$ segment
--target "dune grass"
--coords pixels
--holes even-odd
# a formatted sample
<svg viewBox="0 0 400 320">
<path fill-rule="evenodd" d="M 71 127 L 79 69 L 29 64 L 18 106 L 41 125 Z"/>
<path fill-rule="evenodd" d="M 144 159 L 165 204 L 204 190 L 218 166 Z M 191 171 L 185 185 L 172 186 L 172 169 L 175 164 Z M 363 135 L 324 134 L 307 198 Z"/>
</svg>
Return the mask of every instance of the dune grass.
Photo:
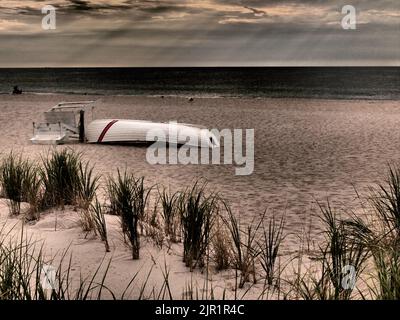
<svg viewBox="0 0 400 320">
<path fill-rule="evenodd" d="M 49 157 L 42 157 L 42 166 L 37 165 L 31 161 L 23 159 L 21 155 L 17 155 L 12 152 L 2 160 L 0 168 L 0 183 L 2 191 L 5 197 L 9 199 L 10 211 L 12 215 L 19 215 L 21 211 L 21 203 L 25 202 L 29 203 L 29 210 L 26 215 L 26 220 L 37 220 L 41 210 L 54 206 L 75 205 L 87 211 L 97 191 L 100 177 L 93 174 L 93 168 L 87 163 L 82 162 L 80 154 L 72 150 L 66 149 L 60 150 L 53 150 Z"/>
<path fill-rule="evenodd" d="M 369 287 L 371 291 L 376 298 L 380 300 L 400 300 L 400 253 L 398 247 L 389 246 L 384 248 L 376 248 L 373 252 L 375 271 L 376 269 L 375 279 L 374 284 Z"/>
<path fill-rule="evenodd" d="M 47 208 L 57 206 L 64 208 L 65 205 L 76 205 L 79 197 L 80 187 L 80 169 L 81 155 L 73 150 L 67 149 L 59 150 L 55 149 L 47 156 L 42 158 L 42 163 L 41 176 L 45 190 L 43 198 L 43 208 Z"/>
<path fill-rule="evenodd" d="M 371 187 L 371 194 L 368 199 L 372 208 L 372 212 L 368 220 L 355 216 L 348 221 L 346 221 L 355 242 L 360 243 L 367 248 L 368 254 L 371 258 L 373 271 L 371 272 L 368 296 L 378 299 L 390 300 L 400 298 L 400 201 L 400 168 L 389 164 L 387 175 L 382 183 L 380 183 L 375 187 Z"/>
<path fill-rule="evenodd" d="M 240 279 L 237 285 L 239 288 L 243 288 L 244 284 L 250 281 L 251 275 L 253 279 L 253 283 L 257 282 L 255 266 L 257 257 L 261 254 L 260 248 L 257 245 L 259 235 L 259 231 L 264 219 L 264 214 L 258 222 L 253 221 L 243 229 L 235 215 L 229 206 L 228 207 L 225 202 L 225 206 L 227 217 L 222 218 L 229 230 L 233 246 L 233 258 L 235 269 L 240 271 Z"/>
<path fill-rule="evenodd" d="M 96 222 L 96 217 L 90 209 L 91 205 L 93 201 L 96 196 L 96 192 L 99 187 L 99 181 L 101 177 L 93 173 L 94 167 L 90 167 L 88 162 L 84 164 L 82 161 L 79 161 L 78 186 L 77 205 L 80 209 L 80 215 L 81 223 L 83 231 L 88 232 L 96 230 L 97 226 Z"/>
<path fill-rule="evenodd" d="M 202 267 L 204 266 L 204 258 L 211 239 L 211 232 L 216 216 L 218 213 L 218 198 L 215 194 L 207 195 L 205 191 L 206 184 L 201 185 L 197 181 L 192 187 L 188 189 L 182 197 L 180 197 L 180 201 L 183 241 L 183 260 L 187 266 L 192 270 L 197 266 Z"/>
<path fill-rule="evenodd" d="M 277 270 L 276 266 L 279 253 L 283 241 L 285 237 L 284 233 L 285 219 L 284 214 L 278 221 L 277 219 L 275 213 L 269 220 L 267 226 L 265 224 L 263 220 L 262 225 L 262 237 L 260 237 L 258 241 L 258 245 L 260 249 L 260 263 L 265 273 L 265 278 L 266 282 L 269 286 L 273 285 L 276 280 L 279 280 L 280 274 L 277 275 Z"/>
<path fill-rule="evenodd" d="M 366 247 L 362 242 L 356 241 L 352 235 L 351 230 L 345 222 L 335 211 L 328 202 L 325 206 L 320 205 L 321 214 L 320 219 L 323 225 L 324 242 L 320 244 L 313 268 L 309 270 L 304 274 L 297 274 L 297 280 L 292 284 L 295 289 L 297 295 L 306 300 L 347 300 L 351 299 L 358 280 L 364 269 L 368 256 L 368 252 Z"/>
<path fill-rule="evenodd" d="M 74 261 L 69 247 L 58 255 L 50 257 L 43 252 L 44 243 L 35 241 L 32 237 L 28 237 L 23 227 L 19 233 L 15 233 L 17 225 L 11 226 L 4 224 L 0 227 L 0 300 L 101 300 L 106 299 L 111 300 L 132 298 L 132 290 L 140 287 L 140 291 L 133 296 L 138 300 L 156 298 L 148 292 L 155 292 L 156 288 L 148 288 L 148 283 L 153 267 L 147 272 L 147 276 L 140 284 L 137 277 L 142 270 L 136 271 L 118 296 L 115 292 L 115 288 L 111 288 L 106 284 L 112 259 L 106 261 L 104 257 L 93 271 L 85 275 L 81 273 L 76 276 Z M 166 290 L 171 294 L 169 287 L 169 271 L 166 265 L 163 271 L 164 283 L 161 287 L 158 297 Z"/>
<path fill-rule="evenodd" d="M 400 169 L 390 165 L 388 169 L 388 174 L 385 179 L 384 183 L 378 184 L 378 188 L 372 189 L 372 195 L 370 198 L 380 222 L 382 225 L 382 231 L 392 238 L 393 241 L 400 241 Z"/>
<path fill-rule="evenodd" d="M 24 160 L 21 155 L 18 155 L 11 153 L 2 160 L 0 167 L 0 183 L 2 191 L 5 197 L 9 199 L 9 203 L 10 213 L 13 215 L 19 215 L 21 211 L 21 202 L 27 202 L 30 204 L 30 213 L 35 214 L 38 210 L 38 202 L 40 191 L 40 181 L 37 167 L 32 163 L 27 160 Z"/>
<path fill-rule="evenodd" d="M 78 201 L 79 207 L 85 210 L 89 210 L 90 206 L 96 195 L 96 193 L 99 187 L 99 181 L 101 177 L 100 175 L 94 175 L 94 167 L 91 167 L 88 162 L 86 164 L 79 160 L 78 186 Z"/>
<path fill-rule="evenodd" d="M 102 205 L 100 203 L 96 197 L 94 202 L 91 206 L 91 210 L 90 212 L 93 218 L 93 219 L 95 226 L 96 233 L 99 234 L 101 239 L 104 243 L 106 252 L 110 252 L 110 247 L 108 242 L 108 238 L 107 227 L 105 219 L 104 212 Z"/>
<path fill-rule="evenodd" d="M 28 164 L 24 181 L 24 185 L 23 187 L 25 195 L 24 199 L 29 205 L 29 211 L 25 215 L 25 219 L 28 221 L 38 220 L 40 217 L 40 206 L 43 193 L 42 181 L 40 175 L 40 171 L 39 167 L 35 164 Z"/>
<path fill-rule="evenodd" d="M 369 202 L 371 213 L 367 221 L 364 216 L 347 215 L 343 218 L 329 203 L 320 206 L 320 218 L 323 240 L 319 242 L 316 252 L 309 251 L 312 267 L 304 272 L 293 273 L 294 279 L 282 279 L 280 257 L 282 245 L 285 239 L 285 218 L 269 217 L 265 213 L 249 224 L 242 225 L 229 206 L 216 194 L 206 192 L 206 185 L 199 181 L 183 192 L 170 193 L 165 189 L 158 190 L 158 200 L 151 215 L 147 214 L 151 188 L 145 188 L 143 177 L 137 178 L 131 173 L 118 171 L 115 178 L 110 177 L 106 182 L 111 212 L 120 216 L 123 235 L 130 245 L 133 259 L 140 259 L 140 239 L 146 228 L 146 236 L 153 237 L 162 248 L 164 233 L 172 243 L 182 241 L 183 261 L 190 270 L 200 267 L 207 272 L 206 282 L 200 290 L 192 283 L 188 284 L 182 297 L 192 299 L 203 297 L 214 298 L 214 289 L 208 278 L 210 260 L 217 271 L 235 268 L 235 296 L 248 283 L 264 278 L 267 290 L 281 290 L 280 284 L 282 280 L 289 286 L 285 298 L 319 300 L 380 299 L 400 299 L 400 168 L 389 166 L 387 178 L 370 192 Z M 40 210 L 46 208 L 73 205 L 82 209 L 82 222 L 87 230 L 95 232 L 104 243 L 106 252 L 110 252 L 104 208 L 97 199 L 100 176 L 94 175 L 94 168 L 82 160 L 81 154 L 69 149 L 52 150 L 47 158 L 43 157 L 41 167 L 13 153 L 2 159 L 0 167 L 0 183 L 2 195 L 8 199 L 11 215 L 21 214 L 21 202 L 29 203 L 28 219 L 38 219 Z M 3 235 L 4 230 L 0 230 L 0 299 L 20 300 L 41 299 L 100 299 L 106 291 L 108 296 L 115 297 L 104 283 L 110 264 L 100 273 L 100 267 L 89 277 L 80 279 L 72 291 L 72 261 L 66 261 L 64 255 L 55 271 L 56 284 L 52 290 L 46 289 L 42 280 L 44 267 L 55 262 L 45 259 L 42 247 L 30 239 L 22 236 L 12 241 Z M 152 296 L 172 298 L 169 276 L 170 271 L 165 264 L 163 272 L 164 281 L 159 292 L 153 291 Z M 361 291 L 356 284 L 368 276 L 366 291 Z M 148 277 L 140 288 L 140 297 L 144 297 Z"/>
<path fill-rule="evenodd" d="M 112 200 L 114 204 L 116 212 L 120 217 L 121 219 L 122 230 L 124 234 L 128 239 L 132 250 L 132 259 L 139 259 L 140 254 L 140 235 L 138 229 L 139 220 L 144 218 L 150 190 L 145 188 L 144 183 L 144 177 L 136 178 L 133 174 L 126 171 L 122 174 L 118 169 L 118 175 L 116 179 L 110 177 L 108 185 L 109 196 Z"/>
<path fill-rule="evenodd" d="M 95 225 L 89 210 L 91 204 L 95 196 L 99 186 L 100 175 L 94 175 L 94 167 L 91 167 L 88 162 L 82 161 L 82 154 L 70 149 L 65 149 L 59 150 L 55 149 L 46 157 L 42 157 L 42 166 L 40 170 L 40 176 L 44 187 L 44 191 L 41 203 L 43 209 L 54 207 L 59 207 L 63 208 L 67 205 L 73 205 L 81 209 L 80 213 L 81 217 L 82 227 L 84 231 L 90 231 L 94 229 Z"/>
<path fill-rule="evenodd" d="M 216 270 L 219 271 L 226 270 L 230 268 L 232 264 L 233 255 L 233 251 L 232 242 L 230 236 L 229 231 L 219 215 L 216 219 L 215 224 L 213 230 L 212 241 L 211 241 L 213 260 L 214 261 Z"/>
<path fill-rule="evenodd" d="M 64 261 L 66 257 L 67 251 L 63 253 L 59 262 L 55 264 L 55 257 L 46 259 L 43 250 L 43 245 L 26 236 L 23 228 L 18 236 L 11 236 L 11 230 L 6 231 L 4 224 L 0 231 L 0 300 L 75 300 L 102 299 L 102 291 L 108 291 L 113 298 L 112 292 L 104 285 L 109 266 L 104 270 L 99 282 L 98 280 L 101 263 L 93 274 L 86 277 L 81 277 L 78 283 L 72 284 L 71 274 L 72 270 L 72 255 L 67 264 Z"/>
<path fill-rule="evenodd" d="M 180 237 L 180 230 L 181 224 L 180 217 L 180 211 L 179 204 L 181 200 L 181 196 L 182 196 L 180 192 L 172 193 L 168 192 L 165 188 L 162 191 L 158 190 L 159 195 L 162 207 L 162 216 L 164 223 L 164 232 L 171 242 L 178 242 Z"/>
</svg>

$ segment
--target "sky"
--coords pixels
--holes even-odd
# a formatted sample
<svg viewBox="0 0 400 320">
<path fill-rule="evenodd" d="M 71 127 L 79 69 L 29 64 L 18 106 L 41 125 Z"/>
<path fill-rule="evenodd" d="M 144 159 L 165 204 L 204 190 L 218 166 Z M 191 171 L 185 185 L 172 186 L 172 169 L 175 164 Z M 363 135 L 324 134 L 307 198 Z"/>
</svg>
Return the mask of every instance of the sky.
<svg viewBox="0 0 400 320">
<path fill-rule="evenodd" d="M 196 66 L 351 66 L 379 65 L 400 66 L 400 0 L 166 0 L 160 1 L 108 0 L 0 0 L 0 67 L 74 67 L 119 66 L 123 67 Z M 341 22 L 343 17 L 342 6 L 351 4 L 356 8 L 356 30 L 343 30 Z M 40 11 L 46 4 L 56 7 L 56 30 L 42 30 L 42 20 L 45 15 Z"/>
</svg>

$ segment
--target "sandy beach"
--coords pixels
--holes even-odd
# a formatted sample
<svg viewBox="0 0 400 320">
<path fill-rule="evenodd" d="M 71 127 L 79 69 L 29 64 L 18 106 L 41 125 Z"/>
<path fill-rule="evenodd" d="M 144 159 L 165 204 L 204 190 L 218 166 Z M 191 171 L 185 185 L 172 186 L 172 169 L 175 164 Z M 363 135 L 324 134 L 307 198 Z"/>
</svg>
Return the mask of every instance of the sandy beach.
<svg viewBox="0 0 400 320">
<path fill-rule="evenodd" d="M 95 166 L 96 172 L 104 176 L 116 174 L 117 168 L 131 170 L 138 176 L 144 176 L 146 185 L 162 185 L 174 191 L 182 190 L 201 177 L 207 180 L 210 190 L 217 192 L 228 202 L 243 223 L 248 223 L 268 210 L 267 215 L 275 213 L 286 215 L 285 232 L 289 235 L 283 244 L 283 255 L 289 255 L 298 249 L 298 235 L 312 222 L 312 233 L 319 234 L 319 221 L 311 215 L 318 213 L 316 201 L 324 202 L 328 199 L 336 207 L 358 210 L 360 203 L 355 189 L 365 195 L 367 188 L 380 180 L 385 173 L 389 162 L 397 162 L 400 157 L 400 141 L 398 131 L 400 116 L 400 101 L 300 99 L 195 98 L 192 103 L 183 97 L 40 95 L 24 94 L 20 96 L 0 95 L 0 136 L 1 154 L 7 154 L 11 151 L 22 153 L 24 157 L 39 160 L 54 147 L 33 145 L 29 141 L 32 135 L 32 123 L 41 121 L 43 112 L 62 101 L 96 100 L 95 109 L 87 113 L 87 120 L 103 118 L 137 119 L 200 124 L 210 128 L 225 129 L 255 129 L 255 168 L 253 174 L 248 176 L 235 176 L 234 165 L 151 165 L 146 162 L 146 148 L 131 146 L 76 144 L 67 146 L 83 153 L 83 158 Z M 190 273 L 183 263 L 179 245 L 173 245 L 170 250 L 158 248 L 144 238 L 141 260 L 131 261 L 129 249 L 123 244 L 118 217 L 107 216 L 111 241 L 111 251 L 104 259 L 113 258 L 107 282 L 118 293 L 122 293 L 128 280 L 140 269 L 140 279 L 144 279 L 152 265 L 154 270 L 150 278 L 150 287 L 162 283 L 162 266 L 165 260 L 170 268 L 172 289 L 176 299 L 180 298 L 187 283 L 193 279 L 201 285 L 207 275 L 198 271 Z M 77 214 L 70 207 L 63 211 L 46 211 L 37 223 L 26 226 L 26 231 L 38 239 L 45 240 L 46 253 L 54 255 L 68 248 L 72 252 L 75 271 L 87 274 L 94 271 L 104 257 L 104 246 L 98 239 L 85 235 L 80 228 Z M 234 284 L 233 270 L 211 275 L 216 288 L 232 288 Z M 1 223 L 22 225 L 17 218 L 9 218 L 7 205 L 3 200 L 0 209 Z M 260 287 L 255 286 L 245 297 L 252 298 L 257 297 Z"/>
</svg>

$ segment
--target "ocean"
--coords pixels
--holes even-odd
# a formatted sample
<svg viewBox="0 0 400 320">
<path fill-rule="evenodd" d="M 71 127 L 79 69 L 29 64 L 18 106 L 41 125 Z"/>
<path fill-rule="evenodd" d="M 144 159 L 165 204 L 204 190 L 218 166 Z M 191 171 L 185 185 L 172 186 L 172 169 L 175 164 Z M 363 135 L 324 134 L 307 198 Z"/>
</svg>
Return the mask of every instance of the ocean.
<svg viewBox="0 0 400 320">
<path fill-rule="evenodd" d="M 303 98 L 400 100 L 400 67 L 238 67 L 224 68 L 210 67 L 208 68 L 29 68 L 0 69 L 0 94 L 7 94 L 11 92 L 13 86 L 17 85 L 25 92 L 43 94 L 59 93 L 68 94 L 130 95 L 200 96 L 211 97 L 244 97 Z"/>
</svg>

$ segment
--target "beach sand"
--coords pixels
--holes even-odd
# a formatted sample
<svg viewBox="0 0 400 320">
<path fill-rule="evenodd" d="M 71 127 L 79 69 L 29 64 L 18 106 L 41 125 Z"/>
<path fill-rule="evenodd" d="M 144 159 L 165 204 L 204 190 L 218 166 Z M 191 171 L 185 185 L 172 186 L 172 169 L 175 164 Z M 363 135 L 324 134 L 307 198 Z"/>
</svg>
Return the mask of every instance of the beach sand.
<svg viewBox="0 0 400 320">
<path fill-rule="evenodd" d="M 76 144 L 67 146 L 83 153 L 83 157 L 94 165 L 96 171 L 104 176 L 116 173 L 117 168 L 132 170 L 137 176 L 144 176 L 147 186 L 159 184 L 175 190 L 182 190 L 199 178 L 207 179 L 210 190 L 217 192 L 228 201 L 243 223 L 248 223 L 260 216 L 267 210 L 267 215 L 286 214 L 285 232 L 289 234 L 284 243 L 284 254 L 290 254 L 298 250 L 298 235 L 312 222 L 312 232 L 318 234 L 319 222 L 312 214 L 318 213 L 316 201 L 324 202 L 328 199 L 335 207 L 358 210 L 360 202 L 354 189 L 365 195 L 368 187 L 381 180 L 386 171 L 388 162 L 397 162 L 400 157 L 400 101 L 293 99 L 195 98 L 193 102 L 181 97 L 97 96 L 59 95 L 27 95 L 17 96 L 0 95 L 0 153 L 5 154 L 11 151 L 22 152 L 25 157 L 40 160 L 40 156 L 45 156 L 52 147 L 32 145 L 29 141 L 32 135 L 32 122 L 41 122 L 42 113 L 61 101 L 97 100 L 93 114 L 93 118 L 125 118 L 200 124 L 210 128 L 225 129 L 255 129 L 255 168 L 253 174 L 248 176 L 235 176 L 235 165 L 151 165 L 146 162 L 146 147 Z M 175 298 L 180 298 L 185 286 L 193 277 L 201 286 L 205 275 L 197 271 L 191 274 L 182 262 L 181 249 L 177 244 L 169 250 L 159 249 L 143 238 L 142 258 L 138 261 L 131 261 L 129 250 L 123 245 L 117 217 L 108 216 L 112 251 L 106 258 L 113 258 L 107 282 L 120 294 L 129 280 L 138 270 L 142 269 L 140 279 L 144 279 L 154 260 L 158 262 L 150 279 L 156 285 L 162 283 L 162 267 L 165 258 L 171 270 L 171 281 Z M 86 274 L 95 270 L 104 257 L 104 246 L 98 239 L 86 238 L 80 229 L 76 212 L 70 209 L 63 212 L 52 211 L 43 214 L 40 222 L 26 227 L 27 232 L 46 241 L 47 254 L 55 254 L 69 246 L 74 258 L 74 267 Z M 212 275 L 218 288 L 231 288 L 235 285 L 232 272 Z M 9 218 L 7 206 L 4 202 L 0 208 L 1 222 L 20 224 L 17 219 Z M 248 292 L 248 297 L 257 297 L 256 290 Z M 56 217 L 59 223 L 57 231 L 53 231 Z M 87 118 L 92 119 L 92 112 L 88 111 Z"/>
</svg>

